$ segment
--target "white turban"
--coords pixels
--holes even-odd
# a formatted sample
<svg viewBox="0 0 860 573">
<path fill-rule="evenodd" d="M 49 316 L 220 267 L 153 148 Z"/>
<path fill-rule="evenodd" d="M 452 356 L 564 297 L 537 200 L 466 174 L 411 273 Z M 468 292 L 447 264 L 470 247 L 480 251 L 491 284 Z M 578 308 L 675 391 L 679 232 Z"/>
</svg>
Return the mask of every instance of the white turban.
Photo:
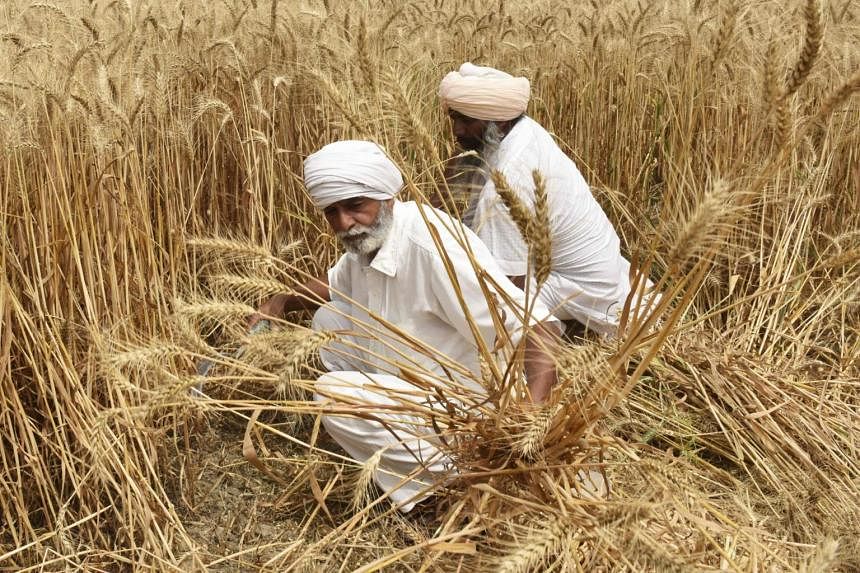
<svg viewBox="0 0 860 573">
<path fill-rule="evenodd" d="M 477 119 L 491 121 L 506 121 L 516 118 L 525 112 L 530 96 L 530 83 L 525 77 L 515 77 L 494 68 L 477 66 L 466 61 L 457 72 L 450 72 L 442 79 L 439 89 L 439 96 L 445 109 L 452 109 L 466 116 Z"/>
<path fill-rule="evenodd" d="M 336 202 L 355 197 L 366 197 L 378 200 L 386 200 L 394 197 L 404 184 L 398 168 L 387 156 L 380 146 L 373 142 L 348 140 L 328 144 L 306 158 L 304 162 L 304 181 L 315 207 L 323 209 Z"/>
</svg>

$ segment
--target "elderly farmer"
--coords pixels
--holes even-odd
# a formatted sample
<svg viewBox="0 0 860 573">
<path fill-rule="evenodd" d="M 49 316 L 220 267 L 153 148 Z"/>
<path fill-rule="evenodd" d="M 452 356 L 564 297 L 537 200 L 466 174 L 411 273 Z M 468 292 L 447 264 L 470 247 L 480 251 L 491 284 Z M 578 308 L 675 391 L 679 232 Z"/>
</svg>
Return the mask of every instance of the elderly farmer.
<svg viewBox="0 0 860 573">
<path fill-rule="evenodd" d="M 314 308 L 327 301 L 313 316 L 314 329 L 339 332 L 339 338 L 319 354 L 328 371 L 315 382 L 316 400 L 329 402 L 333 407 L 362 404 L 370 419 L 324 414 L 323 422 L 330 435 L 356 460 L 362 463 L 379 455 L 375 481 L 406 512 L 423 497 L 434 476 L 446 472 L 451 462 L 434 445 L 436 437 L 426 423 L 390 408 L 406 400 L 434 408 L 430 392 L 406 380 L 434 380 L 451 393 L 464 386 L 482 393 L 477 339 L 491 349 L 508 335 L 515 345 L 523 335 L 521 315 L 526 295 L 508 280 L 479 238 L 447 215 L 432 208 L 393 199 L 402 186 L 401 172 L 377 144 L 363 141 L 341 141 L 327 145 L 304 161 L 304 181 L 313 201 L 347 251 L 324 276 L 309 282 L 292 294 L 278 294 L 263 304 L 251 325 L 263 315 L 282 317 L 290 310 Z M 552 358 L 545 350 L 555 337 L 538 324 L 525 341 L 525 372 L 531 401 L 544 400 L 556 378 Z M 472 256 L 488 276 L 495 302 L 489 303 L 463 243 L 467 242 Z M 501 308 L 502 332 L 497 330 L 492 307 Z M 537 302 L 532 316 L 547 317 L 550 312 Z M 456 363 L 466 370 L 460 374 L 442 365 Z M 456 276 L 456 288 L 449 275 Z"/>
<path fill-rule="evenodd" d="M 527 207 L 533 207 L 535 185 L 532 172 L 539 171 L 545 180 L 549 209 L 551 245 L 551 273 L 539 292 L 539 299 L 559 318 L 566 321 L 573 319 L 597 333 L 611 335 L 616 332 L 620 313 L 630 290 L 630 264 L 620 253 L 618 236 L 573 161 L 564 154 L 547 131 L 525 114 L 530 95 L 530 81 L 492 68 L 465 63 L 457 71 L 449 73 L 442 79 L 439 90 L 442 105 L 450 117 L 454 136 L 461 147 L 478 153 L 484 168 L 463 216 L 464 221 L 485 243 L 501 268 L 517 284 L 523 287 L 528 270 L 528 248 L 488 174 L 498 170 Z"/>
</svg>

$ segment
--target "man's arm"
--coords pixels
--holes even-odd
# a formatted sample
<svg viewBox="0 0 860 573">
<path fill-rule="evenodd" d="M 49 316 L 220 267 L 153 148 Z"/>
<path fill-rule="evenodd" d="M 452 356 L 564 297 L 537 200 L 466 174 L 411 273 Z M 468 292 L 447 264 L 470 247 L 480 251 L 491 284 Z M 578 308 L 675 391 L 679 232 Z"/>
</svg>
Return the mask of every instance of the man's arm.
<svg viewBox="0 0 860 573">
<path fill-rule="evenodd" d="M 527 384 L 532 401 L 536 404 L 542 403 L 546 398 L 557 381 L 557 375 L 554 361 L 552 355 L 558 344 L 558 337 L 552 333 L 544 324 L 538 324 L 532 332 L 527 335 L 525 351 L 525 369 Z M 523 290 L 525 289 L 525 275 L 508 277 L 514 285 Z"/>
<path fill-rule="evenodd" d="M 520 275 L 518 276 L 510 276 L 508 277 L 511 282 L 521 290 L 525 290 L 525 275 Z"/>
<path fill-rule="evenodd" d="M 549 395 L 552 388 L 557 382 L 557 374 L 553 354 L 558 344 L 558 338 L 545 324 L 538 324 L 527 336 L 525 348 L 524 364 L 528 390 L 533 403 L 538 404 L 543 403 Z"/>
<path fill-rule="evenodd" d="M 257 313 L 248 318 L 248 324 L 249 328 L 253 327 L 256 323 L 268 317 L 281 319 L 285 317 L 288 312 L 300 310 L 313 310 L 326 302 L 330 301 L 330 296 L 328 278 L 327 274 L 320 277 L 311 279 L 304 284 L 299 286 L 291 293 L 283 293 L 274 295 L 261 305 Z"/>
</svg>

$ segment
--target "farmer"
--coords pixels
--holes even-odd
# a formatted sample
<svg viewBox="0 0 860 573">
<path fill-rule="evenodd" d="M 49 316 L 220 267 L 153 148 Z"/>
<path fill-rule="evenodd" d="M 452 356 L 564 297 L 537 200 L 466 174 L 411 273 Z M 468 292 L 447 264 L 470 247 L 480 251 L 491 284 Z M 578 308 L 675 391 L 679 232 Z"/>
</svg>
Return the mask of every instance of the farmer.
<svg viewBox="0 0 860 573">
<path fill-rule="evenodd" d="M 630 264 L 620 253 L 618 236 L 573 161 L 566 156 L 546 130 L 525 114 L 530 95 L 530 83 L 525 77 L 515 77 L 493 68 L 464 63 L 458 71 L 450 72 L 442 79 L 439 89 L 441 102 L 450 119 L 453 133 L 460 147 L 477 153 L 480 168 L 475 169 L 475 157 L 467 158 L 452 169 L 472 186 L 468 204 L 462 221 L 482 239 L 502 269 L 516 285 L 534 292 L 535 284 L 525 285 L 529 264 L 528 248 L 489 176 L 494 171 L 500 172 L 511 188 L 529 208 L 533 208 L 535 183 L 533 173 L 536 169 L 544 177 L 548 198 L 551 245 L 551 273 L 539 292 L 539 298 L 560 320 L 574 321 L 602 335 L 615 335 L 619 322 L 619 317 L 631 288 L 629 275 Z"/>
<path fill-rule="evenodd" d="M 493 350 L 509 336 L 514 346 L 523 335 L 521 315 L 525 294 L 510 282 L 478 238 L 449 216 L 432 208 L 394 199 L 403 184 L 400 171 L 377 144 L 364 141 L 341 141 L 327 145 L 304 161 L 304 181 L 313 202 L 347 251 L 326 274 L 296 289 L 294 293 L 276 295 L 264 303 L 250 320 L 252 325 L 264 316 L 281 317 L 291 310 L 318 308 L 312 322 L 314 330 L 338 332 L 338 339 L 320 352 L 321 361 L 329 372 L 317 379 L 315 399 L 339 408 L 362 403 L 367 419 L 327 414 L 321 420 L 331 436 L 359 463 L 379 455 L 375 481 L 404 512 L 423 498 L 435 475 L 446 473 L 451 462 L 435 447 L 436 436 L 428 424 L 390 407 L 407 400 L 433 408 L 434 395 L 422 381 L 431 381 L 451 394 L 466 387 L 472 397 L 483 392 L 477 342 Z M 530 400 L 542 402 L 557 379 L 549 349 L 554 342 L 557 321 L 548 326 L 534 325 L 525 342 L 525 372 Z M 463 243 L 464 239 L 493 292 L 486 297 Z M 531 315 L 546 318 L 550 311 L 536 302 Z M 499 332 L 494 323 L 494 308 L 502 324 Z M 455 401 L 466 396 L 447 395 Z"/>
</svg>

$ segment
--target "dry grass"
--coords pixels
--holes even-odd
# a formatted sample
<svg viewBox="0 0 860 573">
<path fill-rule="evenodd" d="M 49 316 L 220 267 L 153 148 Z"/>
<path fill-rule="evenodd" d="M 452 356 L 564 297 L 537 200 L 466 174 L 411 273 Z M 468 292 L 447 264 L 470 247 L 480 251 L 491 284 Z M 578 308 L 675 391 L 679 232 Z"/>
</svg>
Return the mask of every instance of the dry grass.
<svg viewBox="0 0 860 573">
<path fill-rule="evenodd" d="M 0 6 L 0 268 L 0 570 L 200 570 L 609 571 L 850 571 L 860 568 L 860 418 L 860 123 L 858 117 L 860 10 L 851 0 L 738 3 L 491 3 L 456 0 L 405 4 L 232 0 L 222 3 L 10 1 Z M 318 368 L 314 350 L 328 339 L 309 336 L 301 313 L 259 338 L 247 339 L 241 318 L 280 283 L 288 288 L 332 264 L 338 247 L 300 185 L 301 159 L 324 144 L 344 137 L 368 137 L 383 143 L 404 170 L 410 196 L 445 194 L 440 178 L 454 147 L 434 93 L 441 76 L 467 59 L 526 74 L 534 81 L 529 113 L 550 129 L 578 163 L 621 235 L 627 253 L 667 296 L 629 320 L 619 341 L 586 341 L 559 351 L 560 384 L 540 411 L 523 411 L 509 395 L 521 387 L 516 354 L 510 369 L 499 368 L 490 349 L 480 349 L 491 402 L 469 410 L 450 402 L 444 414 L 402 403 L 430 428 L 440 428 L 460 471 L 433 508 L 401 517 L 367 480 L 372 467 L 355 465 L 326 437 L 310 394 Z M 535 175 L 537 205 L 521 215 L 540 272 L 548 258 L 541 174 Z M 585 496 L 577 478 L 583 468 L 605 473 L 612 489 L 606 499 Z M 452 380 L 423 381 L 440 396 L 457 392 L 465 404 L 480 401 Z M 215 363 L 204 387 L 208 400 L 190 399 L 198 361 Z M 374 335 L 431 355 L 390 325 Z M 352 404 L 342 415 L 373 414 Z"/>
</svg>

